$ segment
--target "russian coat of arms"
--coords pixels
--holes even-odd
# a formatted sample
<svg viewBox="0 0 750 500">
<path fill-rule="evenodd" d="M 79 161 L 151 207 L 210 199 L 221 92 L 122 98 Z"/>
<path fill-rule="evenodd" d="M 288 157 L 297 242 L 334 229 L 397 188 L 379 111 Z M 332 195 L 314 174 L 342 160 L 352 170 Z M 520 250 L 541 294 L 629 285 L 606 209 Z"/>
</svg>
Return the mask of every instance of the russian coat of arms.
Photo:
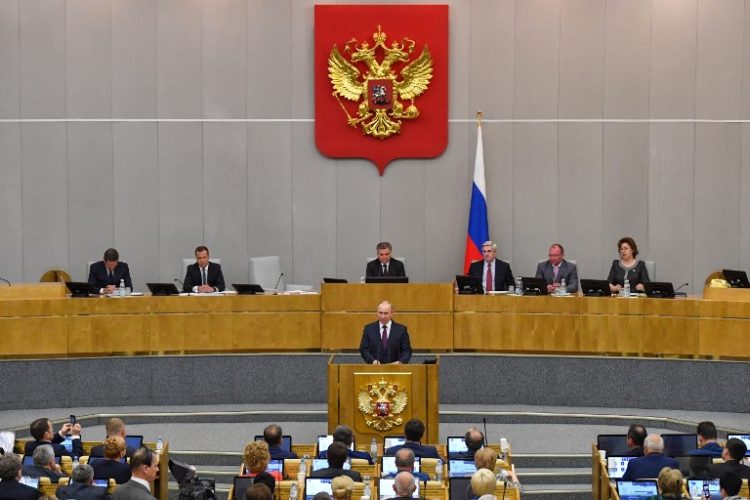
<svg viewBox="0 0 750 500">
<path fill-rule="evenodd" d="M 402 424 L 403 420 L 399 415 L 405 410 L 408 402 L 408 395 L 404 389 L 397 384 L 390 384 L 383 379 L 376 383 L 362 385 L 358 394 L 358 407 L 364 418 L 366 425 L 380 431 L 385 431 Z"/>
</svg>

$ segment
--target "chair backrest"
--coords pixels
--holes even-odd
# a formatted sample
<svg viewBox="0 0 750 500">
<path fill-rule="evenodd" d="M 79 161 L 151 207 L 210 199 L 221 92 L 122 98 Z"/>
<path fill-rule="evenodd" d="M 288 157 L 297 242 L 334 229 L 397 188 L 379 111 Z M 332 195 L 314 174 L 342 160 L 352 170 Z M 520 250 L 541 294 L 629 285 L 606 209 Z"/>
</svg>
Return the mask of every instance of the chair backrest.
<svg viewBox="0 0 750 500">
<path fill-rule="evenodd" d="M 99 261 L 87 261 L 86 268 L 84 272 L 84 280 L 88 280 L 90 269 L 91 265 Z"/>
<path fill-rule="evenodd" d="M 44 495 L 51 496 L 55 496 L 56 491 L 58 487 L 58 483 L 52 483 L 49 477 L 39 477 L 39 484 L 38 488 Z"/>
<path fill-rule="evenodd" d="M 644 261 L 649 277 L 650 281 L 656 281 L 655 268 L 655 262 L 653 261 Z"/>
<path fill-rule="evenodd" d="M 279 279 L 281 272 L 280 260 L 279 256 L 263 256 L 259 257 L 251 257 L 249 260 L 249 279 L 251 283 L 260 285 L 265 290 L 274 289 L 277 282 L 279 283 L 277 289 L 281 291 L 285 290 L 284 278 Z"/>
</svg>

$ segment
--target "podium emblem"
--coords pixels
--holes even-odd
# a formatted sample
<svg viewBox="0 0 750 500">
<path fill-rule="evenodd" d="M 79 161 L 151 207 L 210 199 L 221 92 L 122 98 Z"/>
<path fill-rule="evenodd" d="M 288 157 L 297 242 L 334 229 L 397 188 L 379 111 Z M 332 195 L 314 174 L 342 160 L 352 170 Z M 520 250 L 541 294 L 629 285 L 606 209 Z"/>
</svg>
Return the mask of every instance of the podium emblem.
<svg viewBox="0 0 750 500">
<path fill-rule="evenodd" d="M 358 407 L 367 426 L 380 431 L 386 431 L 403 423 L 403 419 L 399 415 L 404 412 L 408 402 L 408 393 L 397 384 L 392 384 L 381 378 L 377 383 L 373 383 L 361 385 L 358 395 Z"/>
</svg>

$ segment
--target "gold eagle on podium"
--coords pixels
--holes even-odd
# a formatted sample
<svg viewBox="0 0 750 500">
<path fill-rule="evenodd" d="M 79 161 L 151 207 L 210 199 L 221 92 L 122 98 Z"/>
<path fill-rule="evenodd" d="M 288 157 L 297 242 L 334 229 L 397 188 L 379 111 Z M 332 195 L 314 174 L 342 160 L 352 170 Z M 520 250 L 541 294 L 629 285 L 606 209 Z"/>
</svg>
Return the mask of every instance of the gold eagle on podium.
<svg viewBox="0 0 750 500">
<path fill-rule="evenodd" d="M 361 385 L 358 395 L 358 407 L 364 418 L 366 425 L 380 431 L 385 431 L 402 424 L 403 420 L 399 415 L 405 410 L 408 402 L 408 393 L 397 384 L 390 384 L 382 378 L 377 383 Z"/>
<path fill-rule="evenodd" d="M 416 98 L 426 91 L 433 74 L 433 62 L 429 49 L 426 43 L 419 57 L 409 62 L 409 58 L 414 51 L 416 42 L 404 37 L 401 42 L 392 42 L 390 49 L 385 43 L 387 36 L 378 24 L 377 32 L 373 33 L 374 44 L 371 48 L 368 42 L 363 42 L 357 46 L 357 40 L 353 38 L 344 45 L 344 54 L 351 54 L 350 61 L 346 59 L 335 44 L 330 53 L 328 61 L 328 74 L 334 89 L 332 94 L 337 100 L 347 117 L 347 124 L 355 128 L 360 125 L 364 134 L 373 136 L 381 140 L 400 132 L 403 118 L 411 120 L 418 118 L 420 113 L 414 102 Z M 359 103 L 356 116 L 352 117 L 338 96 Z M 398 74 L 391 67 L 397 63 L 408 63 Z M 377 62 L 376 53 L 381 48 L 384 54 L 382 62 Z M 361 62 L 368 67 L 363 76 L 357 66 Z M 399 99 L 409 101 L 406 107 Z"/>
</svg>

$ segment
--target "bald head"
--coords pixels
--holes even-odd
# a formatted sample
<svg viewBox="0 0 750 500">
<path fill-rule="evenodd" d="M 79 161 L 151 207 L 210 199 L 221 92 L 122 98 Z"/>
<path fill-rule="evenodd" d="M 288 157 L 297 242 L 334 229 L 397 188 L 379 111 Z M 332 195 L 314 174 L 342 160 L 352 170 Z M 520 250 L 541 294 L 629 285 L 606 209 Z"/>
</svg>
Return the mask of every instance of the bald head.
<svg viewBox="0 0 750 500">
<path fill-rule="evenodd" d="M 414 477 L 410 472 L 403 471 L 398 473 L 395 478 L 393 489 L 397 496 L 411 497 L 416 488 Z"/>
<path fill-rule="evenodd" d="M 648 434 L 644 442 L 644 453 L 662 453 L 664 449 L 664 443 L 662 437 L 658 434 Z"/>
<path fill-rule="evenodd" d="M 398 471 L 405 471 L 412 472 L 414 468 L 415 457 L 414 453 L 411 449 L 407 448 L 401 448 L 396 452 L 395 457 L 395 463 Z"/>
</svg>

